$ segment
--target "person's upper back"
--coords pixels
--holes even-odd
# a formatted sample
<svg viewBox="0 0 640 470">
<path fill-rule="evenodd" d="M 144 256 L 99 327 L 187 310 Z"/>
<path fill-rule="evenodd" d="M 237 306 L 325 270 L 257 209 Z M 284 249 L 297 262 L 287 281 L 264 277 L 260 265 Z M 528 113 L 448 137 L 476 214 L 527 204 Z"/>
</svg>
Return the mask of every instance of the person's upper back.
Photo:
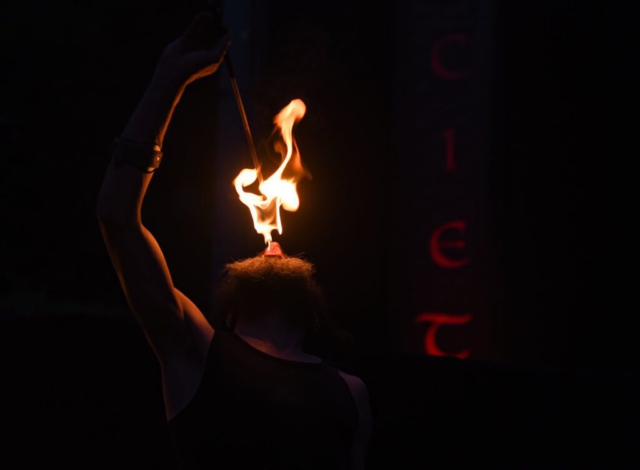
<svg viewBox="0 0 640 470">
<path fill-rule="evenodd" d="M 351 464 L 351 448 L 358 421 L 357 409 L 349 388 L 336 369 L 325 362 L 313 363 L 289 361 L 269 355 L 253 347 L 235 334 L 216 330 L 210 345 L 201 383 L 194 397 L 186 407 L 168 422 L 180 465 L 183 469 L 206 468 L 225 469 L 229 468 L 291 469 L 349 469 Z"/>
</svg>

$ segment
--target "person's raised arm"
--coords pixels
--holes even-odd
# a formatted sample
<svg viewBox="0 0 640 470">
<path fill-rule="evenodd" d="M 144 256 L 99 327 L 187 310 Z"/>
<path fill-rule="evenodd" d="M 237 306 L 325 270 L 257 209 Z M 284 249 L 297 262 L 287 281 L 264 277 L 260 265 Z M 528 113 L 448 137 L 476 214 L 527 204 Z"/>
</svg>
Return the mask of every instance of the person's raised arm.
<svg viewBox="0 0 640 470">
<path fill-rule="evenodd" d="M 127 157 L 123 161 L 111 158 L 98 199 L 97 212 L 104 240 L 130 307 L 142 326 L 148 340 L 161 363 L 174 354 L 195 354 L 200 357 L 213 334 L 213 330 L 197 307 L 174 287 L 165 259 L 156 240 L 144 226 L 141 219 L 141 206 L 153 174 L 138 166 L 135 159 Z M 144 153 L 150 155 L 161 151 L 164 137 L 174 109 L 187 85 L 198 78 L 215 73 L 230 41 L 226 35 L 211 47 L 206 47 L 198 38 L 201 30 L 214 26 L 212 15 L 200 14 L 191 24 L 185 34 L 169 45 L 164 51 L 148 88 L 119 139 L 115 152 L 125 151 L 134 156 Z"/>
</svg>

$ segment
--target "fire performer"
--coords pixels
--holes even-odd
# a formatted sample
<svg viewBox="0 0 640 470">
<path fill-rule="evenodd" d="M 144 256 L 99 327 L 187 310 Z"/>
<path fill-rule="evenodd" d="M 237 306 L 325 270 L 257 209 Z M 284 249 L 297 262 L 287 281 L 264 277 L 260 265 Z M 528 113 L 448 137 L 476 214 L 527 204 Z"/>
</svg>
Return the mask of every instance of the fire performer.
<svg viewBox="0 0 640 470">
<path fill-rule="evenodd" d="M 141 207 L 147 188 L 161 160 L 163 139 L 175 107 L 188 84 L 217 70 L 230 43 L 227 35 L 210 48 L 198 41 L 198 34 L 211 20 L 210 15 L 200 14 L 191 24 L 185 34 L 165 48 L 148 88 L 119 139 L 114 140 L 111 160 L 99 195 L 98 215 L 105 243 L 129 304 L 160 363 L 166 416 L 181 468 L 346 469 L 363 469 L 370 426 L 370 414 L 366 387 L 360 379 L 342 372 L 302 349 L 303 340 L 318 322 L 322 304 L 320 291 L 313 278 L 313 265 L 301 259 L 286 257 L 275 242 L 261 255 L 228 265 L 218 294 L 223 322 L 212 326 L 197 306 L 175 287 L 160 247 L 141 221 Z"/>
</svg>

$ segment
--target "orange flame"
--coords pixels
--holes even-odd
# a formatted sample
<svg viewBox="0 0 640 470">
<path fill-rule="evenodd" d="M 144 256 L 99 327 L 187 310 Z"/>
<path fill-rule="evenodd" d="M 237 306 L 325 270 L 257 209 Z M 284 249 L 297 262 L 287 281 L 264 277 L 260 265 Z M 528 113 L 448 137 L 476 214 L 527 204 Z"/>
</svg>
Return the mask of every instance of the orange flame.
<svg viewBox="0 0 640 470">
<path fill-rule="evenodd" d="M 280 166 L 270 177 L 259 184 L 259 195 L 243 189 L 254 183 L 258 177 L 258 169 L 243 169 L 234 180 L 233 183 L 241 201 L 248 207 L 251 213 L 257 233 L 262 234 L 266 244 L 270 244 L 272 240 L 271 232 L 276 229 L 281 235 L 282 227 L 280 212 L 280 207 L 291 212 L 297 211 L 300 203 L 297 191 L 297 184 L 301 178 L 307 174 L 302 165 L 299 151 L 292 132 L 294 124 L 303 118 L 307 107 L 301 99 L 294 99 L 274 118 L 275 130 L 279 129 L 285 149 L 278 145 L 277 151 L 283 156 Z"/>
</svg>

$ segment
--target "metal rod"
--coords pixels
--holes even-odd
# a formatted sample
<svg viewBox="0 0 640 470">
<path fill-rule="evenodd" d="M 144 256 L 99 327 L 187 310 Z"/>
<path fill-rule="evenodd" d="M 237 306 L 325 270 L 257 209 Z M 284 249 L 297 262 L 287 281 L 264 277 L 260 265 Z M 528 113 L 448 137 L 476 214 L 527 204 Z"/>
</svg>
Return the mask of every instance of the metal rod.
<svg viewBox="0 0 640 470">
<path fill-rule="evenodd" d="M 263 179 L 259 162 L 254 142 L 252 136 L 246 112 L 243 103 L 236 77 L 231 57 L 228 50 L 225 55 L 224 59 L 240 115 L 254 166 L 257 172 L 257 176 L 260 183 L 262 183 Z M 207 6 L 206 10 L 210 12 L 215 19 L 216 29 L 219 37 L 221 32 L 228 32 L 227 28 L 222 25 L 222 20 L 223 16 L 220 1 L 212 0 L 207 0 Z"/>
<path fill-rule="evenodd" d="M 247 115 L 243 103 L 232 62 L 229 52 L 227 51 L 224 60 L 228 71 L 234 95 L 239 111 L 253 162 L 255 168 L 257 172 L 258 181 L 262 184 L 263 178 L 259 161 L 249 125 Z"/>
</svg>

